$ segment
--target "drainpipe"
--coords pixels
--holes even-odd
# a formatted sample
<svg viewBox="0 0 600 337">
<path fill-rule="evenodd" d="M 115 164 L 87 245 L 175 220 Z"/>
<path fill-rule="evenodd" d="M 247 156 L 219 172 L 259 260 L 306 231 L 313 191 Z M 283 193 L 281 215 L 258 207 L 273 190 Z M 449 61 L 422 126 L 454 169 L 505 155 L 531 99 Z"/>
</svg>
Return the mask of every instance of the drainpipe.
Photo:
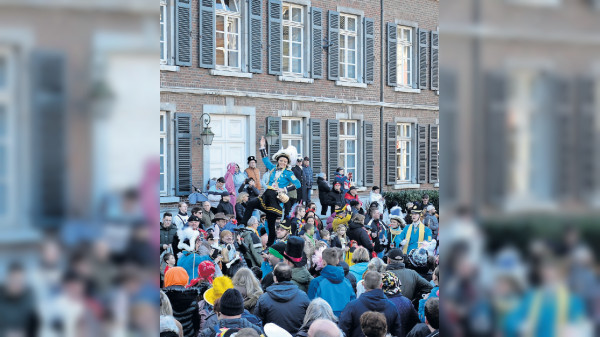
<svg viewBox="0 0 600 337">
<path fill-rule="evenodd" d="M 381 38 L 380 49 L 380 102 L 383 103 L 384 101 L 384 61 L 384 18 L 384 0 L 380 0 L 380 34 Z M 383 104 L 380 108 L 380 175 L 380 183 L 379 185 L 383 192 L 384 180 L 384 154 L 385 150 L 384 143 L 385 145 L 384 138 L 385 134 L 384 129 L 384 109 Z"/>
</svg>

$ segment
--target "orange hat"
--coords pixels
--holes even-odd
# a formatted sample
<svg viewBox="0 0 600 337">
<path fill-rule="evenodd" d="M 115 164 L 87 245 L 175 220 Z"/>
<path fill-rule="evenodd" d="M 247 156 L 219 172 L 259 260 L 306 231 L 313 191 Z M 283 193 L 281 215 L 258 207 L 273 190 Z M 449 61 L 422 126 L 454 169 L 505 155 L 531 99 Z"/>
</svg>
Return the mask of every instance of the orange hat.
<svg viewBox="0 0 600 337">
<path fill-rule="evenodd" d="M 189 277 L 185 269 L 181 267 L 173 267 L 168 269 L 165 273 L 164 282 L 164 287 L 168 287 L 174 285 L 186 286 L 188 282 Z"/>
</svg>

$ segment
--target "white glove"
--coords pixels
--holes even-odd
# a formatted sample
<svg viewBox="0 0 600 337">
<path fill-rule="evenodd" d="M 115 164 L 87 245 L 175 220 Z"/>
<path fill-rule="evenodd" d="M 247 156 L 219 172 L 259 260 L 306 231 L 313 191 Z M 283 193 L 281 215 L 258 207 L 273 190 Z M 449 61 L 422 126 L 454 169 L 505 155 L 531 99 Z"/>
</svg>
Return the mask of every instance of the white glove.
<svg viewBox="0 0 600 337">
<path fill-rule="evenodd" d="M 405 239 L 400 242 L 401 246 L 404 246 L 406 243 L 406 239 Z"/>
</svg>

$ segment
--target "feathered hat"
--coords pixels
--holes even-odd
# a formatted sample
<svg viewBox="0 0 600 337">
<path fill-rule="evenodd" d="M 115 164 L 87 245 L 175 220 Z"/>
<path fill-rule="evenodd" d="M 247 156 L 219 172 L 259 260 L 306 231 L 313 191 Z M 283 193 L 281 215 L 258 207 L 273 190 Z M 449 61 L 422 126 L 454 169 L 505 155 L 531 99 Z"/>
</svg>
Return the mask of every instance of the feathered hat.
<svg viewBox="0 0 600 337">
<path fill-rule="evenodd" d="M 278 161 L 279 157 L 284 157 L 288 159 L 288 165 L 290 165 L 293 163 L 295 163 L 297 158 L 298 158 L 298 154 L 297 149 L 293 146 L 289 146 L 285 149 L 281 149 L 276 153 L 272 157 L 274 161 Z"/>
<path fill-rule="evenodd" d="M 200 236 L 200 232 L 191 228 L 192 227 L 188 227 L 182 230 L 178 230 L 177 234 L 180 239 L 178 246 L 179 250 L 186 250 L 192 252 L 195 250 L 196 239 Z"/>
</svg>

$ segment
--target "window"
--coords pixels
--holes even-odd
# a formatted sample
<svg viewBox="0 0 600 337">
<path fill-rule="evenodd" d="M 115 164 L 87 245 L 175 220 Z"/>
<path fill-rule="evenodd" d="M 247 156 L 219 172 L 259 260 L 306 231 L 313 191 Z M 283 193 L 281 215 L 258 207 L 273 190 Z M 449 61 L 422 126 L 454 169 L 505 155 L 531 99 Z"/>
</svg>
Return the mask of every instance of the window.
<svg viewBox="0 0 600 337">
<path fill-rule="evenodd" d="M 397 53 L 397 86 L 412 88 L 413 84 L 413 74 L 414 70 L 413 53 L 413 27 L 398 26 Z"/>
<path fill-rule="evenodd" d="M 14 125 L 15 119 L 13 99 L 13 91 L 15 87 L 13 72 L 14 63 L 14 59 L 11 52 L 7 49 L 0 48 L 0 220 L 0 224 L 11 223 L 13 219 L 11 218 L 14 208 L 13 201 L 16 188 L 13 184 L 16 180 L 14 176 L 15 171 L 13 164 L 15 160 L 15 140 L 16 134 Z M 9 193 L 13 194 L 9 198 Z"/>
<path fill-rule="evenodd" d="M 239 71 L 241 67 L 241 62 L 240 39 L 241 34 L 240 30 L 241 12 L 239 0 L 216 0 L 215 12 L 216 16 L 216 67 L 222 69 Z"/>
<path fill-rule="evenodd" d="M 408 123 L 397 123 L 396 143 L 397 165 L 397 177 L 398 183 L 403 182 L 411 182 L 412 178 L 411 173 L 412 145 L 412 124 Z"/>
<path fill-rule="evenodd" d="M 357 176 L 356 173 L 357 169 L 357 121 L 339 121 L 340 128 L 339 132 L 340 136 L 339 147 L 339 162 L 341 167 L 344 167 L 347 175 L 351 173 L 356 180 Z"/>
<path fill-rule="evenodd" d="M 304 7 L 302 6 L 284 3 L 282 7 L 283 13 L 283 72 L 288 74 L 297 75 L 303 75 L 303 71 L 304 67 L 303 62 L 303 54 L 304 48 L 303 44 L 304 40 Z"/>
<path fill-rule="evenodd" d="M 165 111 L 161 111 L 160 114 L 160 176 L 160 195 L 167 195 L 168 191 L 167 186 L 168 186 L 167 181 L 167 134 L 168 122 L 167 115 Z"/>
<path fill-rule="evenodd" d="M 167 13 L 167 6 L 166 1 L 160 1 L 160 49 L 161 53 L 160 62 L 162 64 L 167 64 L 168 60 L 167 51 Z"/>
<path fill-rule="evenodd" d="M 357 81 L 357 33 L 358 32 L 357 17 L 353 15 L 340 14 L 340 39 L 339 43 L 340 49 L 340 69 L 339 71 L 341 80 Z"/>
<path fill-rule="evenodd" d="M 303 124 L 301 118 L 293 118 L 288 119 L 282 119 L 282 145 L 284 149 L 291 145 L 296 147 L 299 156 L 303 156 Z M 295 162 L 290 164 L 295 165 Z"/>
</svg>

